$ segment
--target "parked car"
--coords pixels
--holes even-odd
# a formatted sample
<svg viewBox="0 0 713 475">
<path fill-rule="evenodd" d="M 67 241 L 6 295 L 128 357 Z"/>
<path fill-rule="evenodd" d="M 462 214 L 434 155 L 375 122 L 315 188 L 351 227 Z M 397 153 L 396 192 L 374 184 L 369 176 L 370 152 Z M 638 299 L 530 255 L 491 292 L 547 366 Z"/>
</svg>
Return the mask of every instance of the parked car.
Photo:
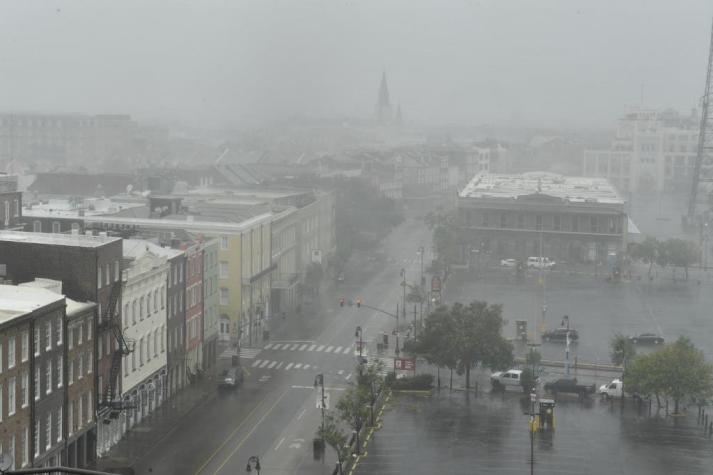
<svg viewBox="0 0 713 475">
<path fill-rule="evenodd" d="M 522 374 L 523 370 L 512 369 L 503 372 L 501 371 L 492 373 L 490 378 L 493 389 L 505 389 L 512 388 L 521 389 Z"/>
<path fill-rule="evenodd" d="M 511 268 L 515 268 L 517 265 L 517 260 L 515 259 L 503 259 L 499 262 L 502 267 Z"/>
<path fill-rule="evenodd" d="M 575 378 L 562 378 L 549 382 L 545 383 L 544 388 L 545 392 L 555 394 L 559 393 L 570 394 L 577 394 L 582 397 L 596 393 L 596 388 L 595 384 L 589 385 L 578 384 L 577 379 Z"/>
<path fill-rule="evenodd" d="M 646 345 L 644 344 L 660 345 L 664 343 L 664 338 L 658 335 L 651 333 L 643 333 L 637 336 L 630 336 L 629 339 L 632 343 Z"/>
<path fill-rule="evenodd" d="M 225 370 L 219 382 L 219 386 L 225 388 L 234 388 L 240 385 L 243 381 L 243 375 L 242 371 L 240 367 L 232 367 L 226 370 Z"/>
<path fill-rule="evenodd" d="M 547 257 L 531 257 L 528 257 L 527 264 L 527 268 L 542 269 L 554 269 L 556 266 L 556 262 Z"/>
<path fill-rule="evenodd" d="M 545 341 L 566 341 L 567 335 L 568 332 L 569 334 L 570 341 L 578 341 L 578 334 L 577 330 L 564 328 L 556 328 L 558 329 L 549 330 L 543 333 L 542 338 Z"/>
</svg>

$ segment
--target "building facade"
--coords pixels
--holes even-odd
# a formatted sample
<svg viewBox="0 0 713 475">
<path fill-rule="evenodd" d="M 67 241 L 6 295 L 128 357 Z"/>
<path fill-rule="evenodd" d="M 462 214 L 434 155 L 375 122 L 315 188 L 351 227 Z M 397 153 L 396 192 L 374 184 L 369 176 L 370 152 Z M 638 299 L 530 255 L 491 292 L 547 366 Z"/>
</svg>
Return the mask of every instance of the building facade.
<svg viewBox="0 0 713 475">
<path fill-rule="evenodd" d="M 185 247 L 185 261 L 186 265 L 185 274 L 185 316 L 185 346 L 186 358 L 185 363 L 186 375 L 190 381 L 203 369 L 203 330 L 204 320 L 203 290 L 204 248 L 201 242 Z"/>
<path fill-rule="evenodd" d="M 539 172 L 518 175 L 477 174 L 458 194 L 457 205 L 461 261 L 471 263 L 485 255 L 524 260 L 531 256 L 540 256 L 579 262 L 603 261 L 613 254 L 617 256 L 626 249 L 628 225 L 625 203 L 611 185 L 604 179 L 569 177 Z"/>
<path fill-rule="evenodd" d="M 22 226 L 22 193 L 17 190 L 17 177 L 13 176 L 0 174 L 0 229 L 14 229 L 21 230 Z"/>
<path fill-rule="evenodd" d="M 218 351 L 219 326 L 218 289 L 218 263 L 219 239 L 206 239 L 200 236 L 200 240 L 203 246 L 203 317 L 203 370 L 207 372 L 212 372 L 215 368 Z"/>
<path fill-rule="evenodd" d="M 582 165 L 583 176 L 606 178 L 622 192 L 650 191 L 657 192 L 690 189 L 698 144 L 698 115 L 694 110 L 689 117 L 685 117 L 672 110 L 662 111 L 636 109 L 626 114 L 619 122 L 609 149 L 585 150 Z"/>
</svg>

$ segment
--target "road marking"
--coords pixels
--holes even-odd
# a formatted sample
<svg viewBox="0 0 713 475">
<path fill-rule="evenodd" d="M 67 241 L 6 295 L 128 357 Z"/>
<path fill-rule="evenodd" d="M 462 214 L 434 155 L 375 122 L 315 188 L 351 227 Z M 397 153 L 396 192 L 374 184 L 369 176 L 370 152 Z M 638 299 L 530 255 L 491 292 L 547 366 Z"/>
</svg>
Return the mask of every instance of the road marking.
<svg viewBox="0 0 713 475">
<path fill-rule="evenodd" d="M 214 475 L 220 472 L 227 463 L 229 459 L 233 457 L 233 456 L 258 427 L 272 411 L 288 392 L 289 388 L 283 392 L 275 402 L 263 415 L 257 422 L 249 432 L 245 436 L 236 446 L 217 469 L 213 474 Z"/>
<path fill-rule="evenodd" d="M 313 351 L 316 347 L 317 345 L 312 344 L 311 347 L 310 345 L 307 351 Z"/>
<path fill-rule="evenodd" d="M 248 420 L 257 409 L 262 405 L 264 401 L 259 401 L 250 411 L 242 421 L 235 428 L 226 438 L 215 450 L 197 470 L 194 475 L 198 475 L 215 457 L 223 448 L 234 436 L 237 432 Z"/>
<path fill-rule="evenodd" d="M 254 368 L 255 367 L 260 364 L 263 360 L 256 360 L 251 366 Z"/>
<path fill-rule="evenodd" d="M 273 345 L 272 343 L 268 344 L 263 348 L 266 350 L 270 349 Z"/>
<path fill-rule="evenodd" d="M 344 372 L 345 371 L 340 369 L 337 373 L 338 375 L 342 375 Z"/>
<path fill-rule="evenodd" d="M 337 346 L 339 347 L 335 348 L 334 353 L 340 353 L 342 351 L 342 347 L 341 346 Z"/>
<path fill-rule="evenodd" d="M 331 352 L 334 347 L 332 346 L 330 346 L 326 348 L 325 352 Z"/>
<path fill-rule="evenodd" d="M 292 351 L 296 350 L 300 345 L 299 344 L 295 344 L 289 349 Z"/>
<path fill-rule="evenodd" d="M 345 348 L 343 353 L 346 354 L 348 354 L 352 349 L 353 348 L 349 347 L 349 346 Z"/>
<path fill-rule="evenodd" d="M 352 374 L 353 373 L 349 373 L 346 377 L 345 379 L 348 380 L 351 378 Z"/>
<path fill-rule="evenodd" d="M 285 368 L 285 370 L 290 370 L 293 365 L 293 363 L 289 363 Z"/>
<path fill-rule="evenodd" d="M 272 369 L 277 363 L 277 361 L 273 361 L 268 367 L 268 369 Z"/>
<path fill-rule="evenodd" d="M 282 346 L 282 344 L 276 344 L 271 348 L 274 350 L 279 350 Z"/>
<path fill-rule="evenodd" d="M 316 389 L 312 386 L 294 385 L 291 386 L 292 389 L 301 389 L 312 390 Z M 325 387 L 325 391 L 344 391 L 348 388 L 344 387 Z"/>
<path fill-rule="evenodd" d="M 325 345 L 319 345 L 321 346 L 317 347 L 316 351 L 322 351 L 325 347 Z"/>
<path fill-rule="evenodd" d="M 306 411 L 306 409 L 303 409 L 299 415 L 298 414 L 297 420 L 301 420 L 301 419 L 304 415 Z"/>
<path fill-rule="evenodd" d="M 283 437 L 279 442 L 275 448 L 274 449 L 276 452 L 285 440 L 285 437 Z"/>
<path fill-rule="evenodd" d="M 296 369 L 300 369 L 300 368 L 302 365 L 302 363 L 299 363 L 295 364 L 294 368 Z"/>
<path fill-rule="evenodd" d="M 269 364 L 271 362 L 268 360 L 264 360 L 262 364 L 258 367 L 263 368 Z"/>
<path fill-rule="evenodd" d="M 309 364 L 305 364 L 303 368 L 303 369 L 307 370 L 306 369 L 310 368 L 310 365 Z"/>
<path fill-rule="evenodd" d="M 299 347 L 299 351 L 304 351 L 308 346 L 309 345 L 305 344 Z"/>
</svg>

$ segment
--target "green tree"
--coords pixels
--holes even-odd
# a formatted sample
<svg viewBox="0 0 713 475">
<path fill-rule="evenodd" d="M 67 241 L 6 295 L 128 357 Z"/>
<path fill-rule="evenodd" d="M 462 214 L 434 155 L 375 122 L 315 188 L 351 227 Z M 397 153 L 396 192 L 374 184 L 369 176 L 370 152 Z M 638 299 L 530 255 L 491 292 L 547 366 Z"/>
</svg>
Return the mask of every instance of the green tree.
<svg viewBox="0 0 713 475">
<path fill-rule="evenodd" d="M 377 363 L 365 366 L 365 369 L 361 364 L 359 368 L 359 375 L 357 380 L 358 386 L 365 389 L 370 410 L 370 425 L 374 426 L 374 407 L 379 396 L 384 387 L 384 379 L 382 375 L 384 365 L 380 359 Z"/>
<path fill-rule="evenodd" d="M 623 366 L 626 372 L 629 363 L 636 355 L 636 348 L 632 341 L 627 337 L 618 333 L 610 340 L 611 360 L 613 364 Z"/>
<path fill-rule="evenodd" d="M 455 368 L 458 373 L 466 375 L 466 388 L 470 388 L 470 373 L 473 368 L 480 366 L 496 369 L 504 369 L 513 364 L 513 347 L 501 334 L 503 325 L 502 310 L 501 305 L 490 305 L 481 301 L 474 301 L 467 306 L 457 302 L 450 307 L 440 306 L 427 318 L 425 327 L 410 346 L 408 350 L 435 364 Z"/>
<path fill-rule="evenodd" d="M 667 262 L 672 268 L 673 276 L 675 281 L 675 272 L 677 268 L 684 268 L 685 280 L 688 280 L 688 268 L 693 264 L 698 261 L 700 254 L 698 246 L 694 242 L 673 238 L 667 240 L 662 244 L 663 252 L 667 257 Z"/>
<path fill-rule="evenodd" d="M 660 243 L 656 238 L 647 235 L 643 242 L 632 245 L 631 256 L 634 259 L 639 260 L 649 265 L 648 272 L 648 276 L 651 277 L 652 269 L 657 260 L 658 251 Z"/>
<path fill-rule="evenodd" d="M 356 433 L 356 453 L 360 454 L 360 432 L 367 420 L 369 415 L 369 411 L 367 406 L 369 398 L 366 388 L 359 386 L 347 389 L 337 403 L 336 408 L 339 418 L 351 427 Z"/>
<path fill-rule="evenodd" d="M 338 423 L 333 414 L 330 413 L 325 415 L 325 420 L 324 427 L 320 426 L 317 431 L 317 436 L 321 439 L 335 451 L 338 460 L 339 474 L 342 474 L 344 460 L 348 457 L 347 436 Z"/>
</svg>

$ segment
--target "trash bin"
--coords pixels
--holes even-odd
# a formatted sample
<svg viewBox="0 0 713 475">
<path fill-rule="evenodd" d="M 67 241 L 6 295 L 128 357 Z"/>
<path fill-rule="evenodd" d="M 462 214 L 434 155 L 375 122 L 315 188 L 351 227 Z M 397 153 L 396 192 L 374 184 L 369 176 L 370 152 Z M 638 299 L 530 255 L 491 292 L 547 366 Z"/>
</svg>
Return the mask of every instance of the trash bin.
<svg viewBox="0 0 713 475">
<path fill-rule="evenodd" d="M 322 458 L 322 454 L 324 450 L 323 443 L 322 445 L 322 440 L 319 438 L 314 438 L 313 441 L 313 459 L 315 460 L 319 460 Z"/>
</svg>

